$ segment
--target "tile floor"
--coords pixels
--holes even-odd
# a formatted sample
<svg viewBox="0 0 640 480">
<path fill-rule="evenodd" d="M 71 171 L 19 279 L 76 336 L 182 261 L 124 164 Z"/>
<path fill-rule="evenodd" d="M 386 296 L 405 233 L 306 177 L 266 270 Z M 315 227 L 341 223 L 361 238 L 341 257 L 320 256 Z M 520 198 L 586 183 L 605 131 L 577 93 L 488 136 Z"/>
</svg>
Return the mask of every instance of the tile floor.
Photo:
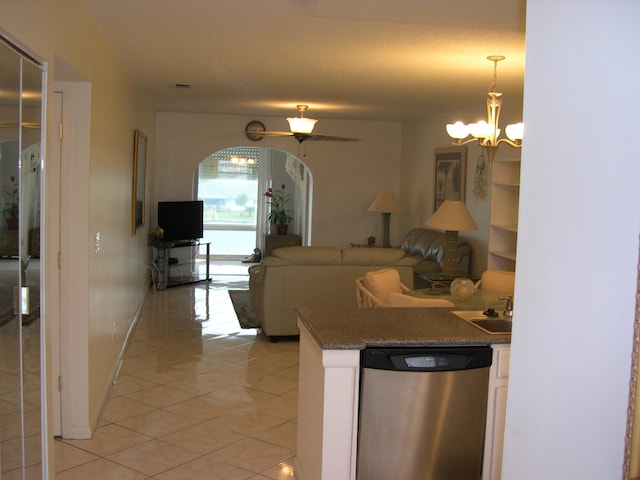
<svg viewBox="0 0 640 480">
<path fill-rule="evenodd" d="M 247 265 L 236 261 L 233 265 L 213 265 L 213 282 L 149 292 L 142 313 L 127 350 L 118 380 L 103 413 L 92 440 L 59 440 L 55 442 L 56 480 L 102 479 L 135 480 L 295 479 L 294 468 L 296 440 L 298 354 L 298 341 L 271 342 L 257 330 L 241 330 L 227 292 L 228 288 L 247 289 Z"/>
</svg>

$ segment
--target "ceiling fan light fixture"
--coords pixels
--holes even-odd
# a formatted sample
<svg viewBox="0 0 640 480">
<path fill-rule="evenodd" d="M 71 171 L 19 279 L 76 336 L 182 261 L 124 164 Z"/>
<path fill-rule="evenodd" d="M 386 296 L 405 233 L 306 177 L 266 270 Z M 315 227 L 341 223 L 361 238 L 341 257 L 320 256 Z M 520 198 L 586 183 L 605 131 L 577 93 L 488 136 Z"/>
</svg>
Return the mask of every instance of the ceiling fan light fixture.
<svg viewBox="0 0 640 480">
<path fill-rule="evenodd" d="M 290 129 L 292 133 L 301 133 L 308 134 L 312 133 L 314 127 L 317 120 L 309 118 L 295 117 L 290 117 L 286 119 L 289 123 Z"/>
<path fill-rule="evenodd" d="M 308 107 L 307 105 L 296 105 L 300 115 L 299 117 L 288 117 L 287 120 L 289 124 L 291 132 L 295 134 L 297 133 L 304 134 L 311 134 L 315 125 L 317 121 L 316 119 L 306 118 L 304 117 L 304 113 Z"/>
<path fill-rule="evenodd" d="M 245 127 L 245 134 L 251 141 L 258 141 L 265 137 L 293 137 L 301 144 L 308 140 L 352 141 L 358 139 L 345 137 L 328 135 L 317 133 L 312 133 L 317 119 L 305 118 L 304 115 L 308 107 L 307 105 L 296 105 L 301 116 L 287 118 L 290 127 L 290 131 L 267 131 L 264 125 L 260 122 L 255 120 L 248 123 Z"/>
</svg>

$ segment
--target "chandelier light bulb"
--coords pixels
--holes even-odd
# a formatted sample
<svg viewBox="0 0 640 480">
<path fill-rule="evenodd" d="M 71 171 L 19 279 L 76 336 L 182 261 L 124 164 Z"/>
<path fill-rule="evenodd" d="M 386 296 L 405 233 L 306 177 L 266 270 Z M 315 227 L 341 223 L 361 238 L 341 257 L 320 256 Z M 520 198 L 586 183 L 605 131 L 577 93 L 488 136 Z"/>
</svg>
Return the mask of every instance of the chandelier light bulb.
<svg viewBox="0 0 640 480">
<path fill-rule="evenodd" d="M 469 134 L 469 127 L 460 121 L 456 121 L 455 123 L 451 124 L 447 124 L 446 127 L 447 132 L 452 138 L 457 139 L 462 139 L 466 138 Z"/>
<path fill-rule="evenodd" d="M 470 125 L 470 133 L 473 137 L 478 138 L 486 138 L 490 137 L 494 129 L 494 126 L 489 124 L 484 121 L 480 121 Z"/>
<path fill-rule="evenodd" d="M 505 129 L 505 132 L 508 138 L 513 141 L 522 141 L 523 137 L 524 125 L 521 121 L 519 123 L 507 125 Z"/>
</svg>

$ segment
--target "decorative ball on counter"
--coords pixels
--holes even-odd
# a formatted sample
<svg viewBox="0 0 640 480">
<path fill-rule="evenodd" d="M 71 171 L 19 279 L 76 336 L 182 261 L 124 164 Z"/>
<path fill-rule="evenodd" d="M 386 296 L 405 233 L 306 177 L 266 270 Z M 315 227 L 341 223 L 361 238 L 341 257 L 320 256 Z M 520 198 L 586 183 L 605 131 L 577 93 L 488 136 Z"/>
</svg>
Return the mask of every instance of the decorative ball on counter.
<svg viewBox="0 0 640 480">
<path fill-rule="evenodd" d="M 470 297 L 474 295 L 476 289 L 474 283 L 471 279 L 465 278 L 457 278 L 452 281 L 450 288 L 450 293 L 455 297 L 462 298 L 466 298 Z"/>
</svg>

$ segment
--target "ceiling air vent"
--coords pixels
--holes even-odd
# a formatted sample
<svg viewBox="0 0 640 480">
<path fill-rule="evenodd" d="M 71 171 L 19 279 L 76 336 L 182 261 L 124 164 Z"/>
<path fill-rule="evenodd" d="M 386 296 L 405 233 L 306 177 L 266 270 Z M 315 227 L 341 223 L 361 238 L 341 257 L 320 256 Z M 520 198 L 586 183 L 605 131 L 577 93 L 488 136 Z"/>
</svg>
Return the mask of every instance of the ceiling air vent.
<svg viewBox="0 0 640 480">
<path fill-rule="evenodd" d="M 176 83 L 175 85 L 176 89 L 189 89 L 193 86 L 191 84 L 183 83 Z"/>
</svg>

